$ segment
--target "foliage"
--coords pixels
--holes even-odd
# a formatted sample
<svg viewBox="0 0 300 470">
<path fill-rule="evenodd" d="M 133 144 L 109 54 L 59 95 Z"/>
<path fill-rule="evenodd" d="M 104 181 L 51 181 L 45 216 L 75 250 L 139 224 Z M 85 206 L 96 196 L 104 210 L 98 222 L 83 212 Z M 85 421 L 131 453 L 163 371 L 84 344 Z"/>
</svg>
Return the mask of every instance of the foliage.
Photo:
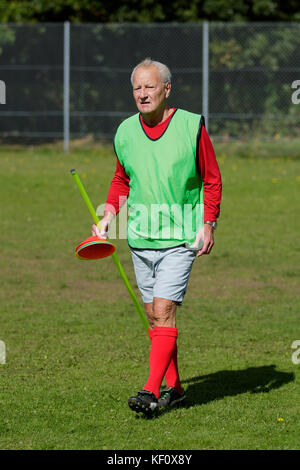
<svg viewBox="0 0 300 470">
<path fill-rule="evenodd" d="M 133 66 L 146 56 L 150 56 L 168 64 L 173 72 L 173 85 L 170 104 L 198 113 L 202 113 L 202 59 L 201 55 L 202 35 L 201 25 L 184 23 L 179 25 L 137 24 L 71 24 L 71 56 L 70 95 L 71 131 L 73 136 L 83 136 L 91 133 L 98 137 L 112 137 L 121 118 L 136 111 L 130 89 L 130 74 Z M 291 138 L 298 137 L 300 130 L 299 105 L 293 104 L 291 83 L 297 78 L 300 60 L 300 23 L 283 24 L 249 23 L 221 23 L 213 22 L 209 27 L 209 128 L 212 135 L 227 138 L 250 138 L 257 137 L 270 138 L 284 136 Z M 61 23 L 37 24 L 6 24 L 1 27 L 0 36 L 1 79 L 9 84 L 7 110 L 40 113 L 17 117 L 11 116 L 1 122 L 1 133 L 24 132 L 37 134 L 41 131 L 50 138 L 60 137 L 62 130 L 63 82 L 63 27 Z"/>
<path fill-rule="evenodd" d="M 111 22 L 200 22 L 204 20 L 213 21 L 300 21 L 299 6 L 297 0 L 287 0 L 283 2 L 278 2 L 274 0 L 196 0 L 192 1 L 186 0 L 169 1 L 165 0 L 117 0 L 113 1 L 109 0 L 96 1 L 78 0 L 0 0 L 0 22 L 60 22 L 68 20 L 72 22 L 98 22 L 102 23 Z"/>
</svg>

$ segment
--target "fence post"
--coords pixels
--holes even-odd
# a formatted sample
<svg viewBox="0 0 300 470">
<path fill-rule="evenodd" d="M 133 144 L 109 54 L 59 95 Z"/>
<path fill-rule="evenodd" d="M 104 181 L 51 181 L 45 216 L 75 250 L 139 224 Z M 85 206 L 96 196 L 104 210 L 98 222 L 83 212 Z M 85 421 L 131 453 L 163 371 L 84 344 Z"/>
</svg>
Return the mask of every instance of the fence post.
<svg viewBox="0 0 300 470">
<path fill-rule="evenodd" d="M 4 81 L 0 80 L 0 104 L 6 104 L 6 86 Z"/>
<path fill-rule="evenodd" d="M 203 23 L 202 40 L 202 113 L 205 118 L 205 126 L 208 131 L 209 113 L 209 25 L 208 21 Z"/>
<path fill-rule="evenodd" d="M 70 111 L 69 106 L 70 84 L 70 22 L 66 21 L 64 24 L 64 74 L 63 72 L 64 78 L 64 85 L 63 89 L 64 99 L 64 107 L 63 111 L 64 117 L 64 151 L 69 153 L 70 128 Z"/>
</svg>

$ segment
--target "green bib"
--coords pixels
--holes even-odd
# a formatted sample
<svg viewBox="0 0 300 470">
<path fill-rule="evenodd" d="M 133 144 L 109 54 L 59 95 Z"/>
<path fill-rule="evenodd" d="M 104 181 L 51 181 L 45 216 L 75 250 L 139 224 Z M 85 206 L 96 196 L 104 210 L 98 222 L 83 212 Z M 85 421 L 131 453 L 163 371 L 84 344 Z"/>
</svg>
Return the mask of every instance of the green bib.
<svg viewBox="0 0 300 470">
<path fill-rule="evenodd" d="M 150 139 L 143 130 L 139 113 L 132 116 L 121 123 L 115 136 L 114 143 L 116 154 L 130 180 L 130 190 L 128 200 L 129 214 L 127 228 L 128 244 L 134 248 L 153 249 L 161 249 L 179 245 L 184 243 L 193 244 L 197 232 L 203 227 L 203 190 L 202 181 L 198 170 L 197 143 L 201 126 L 201 116 L 178 108 L 173 115 L 166 130 L 161 137 L 155 140 Z"/>
</svg>

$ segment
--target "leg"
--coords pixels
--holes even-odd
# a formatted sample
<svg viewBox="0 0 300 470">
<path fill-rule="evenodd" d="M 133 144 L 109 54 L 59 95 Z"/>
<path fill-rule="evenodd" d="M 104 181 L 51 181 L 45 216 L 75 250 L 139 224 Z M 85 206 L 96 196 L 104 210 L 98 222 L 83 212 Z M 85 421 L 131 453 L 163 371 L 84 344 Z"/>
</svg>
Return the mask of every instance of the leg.
<svg viewBox="0 0 300 470">
<path fill-rule="evenodd" d="M 159 405 L 158 401 L 162 379 L 166 375 L 168 397 L 164 396 L 164 400 L 169 406 L 179 400 L 183 400 L 177 366 L 177 352 L 176 341 L 177 337 L 176 318 L 177 305 L 181 305 L 185 292 L 189 274 L 194 257 L 193 253 L 182 247 L 176 247 L 169 250 L 162 250 L 160 256 L 155 252 L 148 250 L 132 252 L 137 282 L 142 295 L 149 324 L 149 334 L 151 341 L 150 364 L 150 374 L 147 382 L 138 395 L 130 398 L 128 402 L 130 407 L 136 411 L 148 412 L 155 409 Z M 160 406 L 167 406 L 163 402 Z M 174 391 L 177 394 L 174 399 Z M 172 392 L 170 396 L 170 388 Z"/>
<path fill-rule="evenodd" d="M 176 319 L 175 315 L 176 311 L 177 303 L 160 298 L 155 298 L 156 314 L 154 314 L 153 307 L 154 303 L 146 303 L 144 304 L 149 324 L 149 336 L 152 343 L 153 330 L 154 326 L 162 326 L 166 321 L 169 326 L 176 328 Z M 176 343 L 173 351 L 169 365 L 165 373 L 165 377 L 166 383 L 167 388 L 171 387 L 176 389 L 180 393 L 182 393 L 182 388 L 179 375 L 178 368 L 178 364 L 177 355 L 178 357 L 177 343 Z M 165 311 L 163 308 L 164 305 L 169 306 Z"/>
<path fill-rule="evenodd" d="M 154 324 L 157 326 L 161 326 L 170 327 L 176 329 L 176 311 L 178 303 L 177 302 L 164 299 L 160 298 L 154 298 Z M 167 369 L 165 373 L 166 385 L 168 387 L 176 388 L 179 393 L 182 393 L 182 389 L 179 376 L 177 356 L 178 352 L 177 347 L 177 341 L 174 347 L 170 361 Z"/>
<path fill-rule="evenodd" d="M 158 298 L 154 298 L 152 318 L 153 330 L 149 330 L 149 335 L 152 340 L 150 356 L 150 373 L 147 382 L 144 387 L 144 390 L 148 390 L 155 394 L 159 399 L 160 391 L 160 387 L 165 373 L 167 382 L 172 381 L 172 385 L 168 383 L 167 385 L 173 387 L 177 386 L 181 392 L 181 388 L 178 374 L 177 363 L 177 350 L 176 345 L 177 333 L 175 313 L 176 314 L 177 303 L 168 299 Z M 149 315 L 151 315 L 150 306 L 148 306 Z"/>
<path fill-rule="evenodd" d="M 176 327 L 176 314 L 177 302 L 170 300 L 162 298 L 154 298 L 154 301 L 149 303 L 144 303 L 144 305 L 150 329 L 152 330 L 155 326 L 159 326 Z"/>
<path fill-rule="evenodd" d="M 149 336 L 151 340 L 150 363 L 150 373 L 147 382 L 138 395 L 130 398 L 128 402 L 131 409 L 138 412 L 140 411 L 150 415 L 159 406 L 163 408 L 177 404 L 183 401 L 185 397 L 179 379 L 177 364 L 177 350 L 176 339 L 177 341 L 176 314 L 177 302 L 161 298 L 154 298 L 153 303 L 145 303 L 145 308 L 149 324 Z M 165 374 L 167 386 L 160 398 L 160 387 Z"/>
<path fill-rule="evenodd" d="M 170 300 L 162 298 L 155 297 L 153 304 L 153 323 L 154 327 L 167 327 L 176 328 L 176 314 L 177 302 Z"/>
</svg>

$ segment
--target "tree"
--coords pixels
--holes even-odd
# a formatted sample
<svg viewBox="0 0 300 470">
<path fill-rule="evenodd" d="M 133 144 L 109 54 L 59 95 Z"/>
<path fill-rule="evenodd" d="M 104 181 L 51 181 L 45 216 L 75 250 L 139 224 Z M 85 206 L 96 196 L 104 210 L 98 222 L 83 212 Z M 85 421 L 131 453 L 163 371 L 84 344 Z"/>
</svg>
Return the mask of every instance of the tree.
<svg viewBox="0 0 300 470">
<path fill-rule="evenodd" d="M 60 22 L 68 20 L 72 22 L 90 22 L 94 23 L 121 22 L 180 22 L 201 22 L 205 20 L 212 21 L 250 21 L 254 22 L 263 21 L 300 21 L 300 16 L 298 0 L 287 0 L 283 1 L 269 0 L 178 0 L 171 1 L 163 0 L 107 0 L 26 0 L 0 0 L 0 21 L 5 22 Z"/>
</svg>

